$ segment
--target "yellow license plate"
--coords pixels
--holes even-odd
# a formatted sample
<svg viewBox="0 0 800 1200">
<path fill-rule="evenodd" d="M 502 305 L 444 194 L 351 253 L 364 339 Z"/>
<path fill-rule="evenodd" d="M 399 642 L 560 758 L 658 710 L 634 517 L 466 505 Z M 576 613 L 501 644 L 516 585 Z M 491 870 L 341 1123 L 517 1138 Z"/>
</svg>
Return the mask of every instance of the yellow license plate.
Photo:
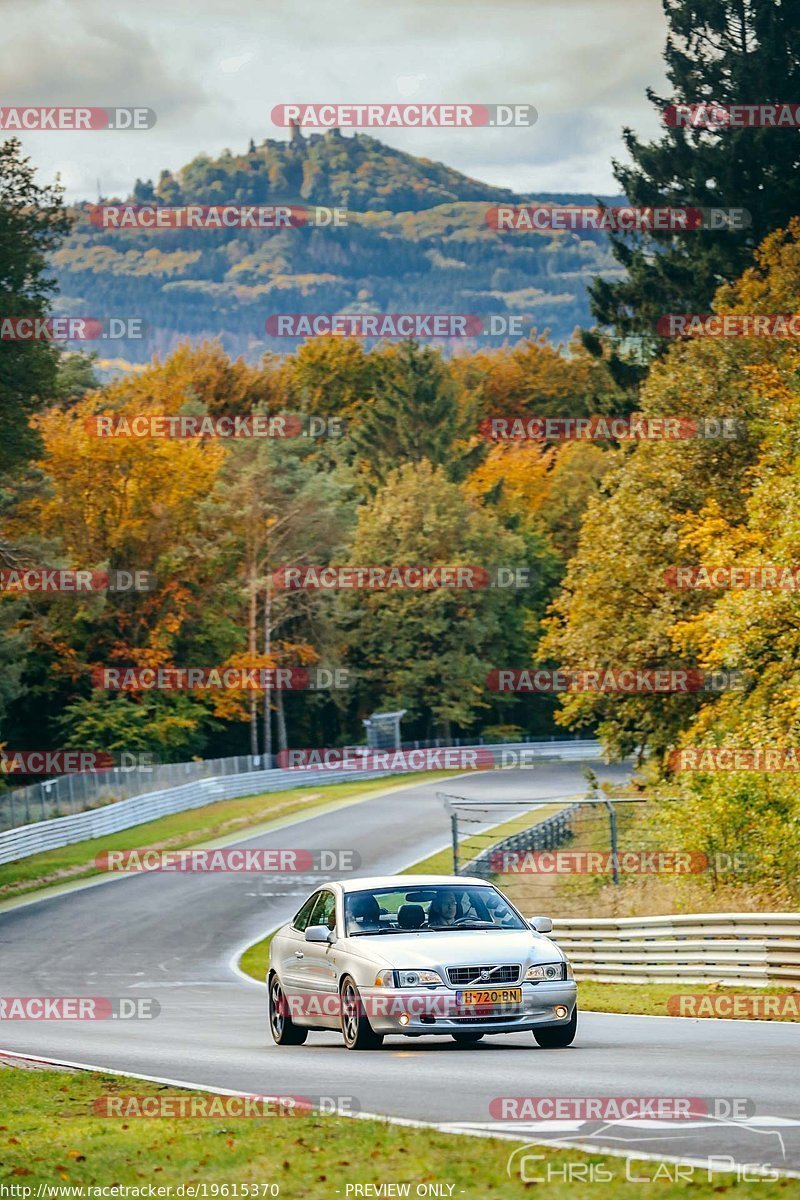
<svg viewBox="0 0 800 1200">
<path fill-rule="evenodd" d="M 468 990 L 456 992 L 456 1000 L 458 1005 L 468 1007 L 477 1006 L 521 1003 L 522 997 L 521 988 L 498 988 L 482 990 Z"/>
</svg>

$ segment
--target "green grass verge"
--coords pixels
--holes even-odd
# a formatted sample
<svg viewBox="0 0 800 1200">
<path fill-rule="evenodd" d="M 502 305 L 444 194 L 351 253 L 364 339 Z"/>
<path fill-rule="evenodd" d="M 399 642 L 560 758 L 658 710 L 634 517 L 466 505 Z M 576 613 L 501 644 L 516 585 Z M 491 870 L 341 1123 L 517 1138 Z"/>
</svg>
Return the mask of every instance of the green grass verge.
<svg viewBox="0 0 800 1200">
<path fill-rule="evenodd" d="M 760 988 L 739 987 L 735 988 L 683 983 L 678 984 L 656 983 L 638 984 L 626 983 L 602 983 L 589 980 L 579 981 L 579 1001 L 581 1009 L 613 1013 L 667 1016 L 676 1015 L 667 1011 L 667 1005 L 670 997 L 680 995 L 723 997 L 736 996 L 756 999 L 766 996 L 798 995 L 793 989 L 776 987 Z M 798 1021 L 797 1012 L 784 1015 L 758 1015 L 758 1019 L 789 1021 Z M 745 1012 L 739 1014 L 731 1013 L 729 1019 L 742 1019 L 751 1015 Z M 697 1019 L 715 1019 L 704 1016 Z M 800 1006 L 794 1004 L 795 1011 Z"/>
<path fill-rule="evenodd" d="M 261 982 L 265 981 L 269 957 L 269 947 L 274 936 L 274 932 L 247 949 L 239 960 L 239 966 L 242 971 Z"/>
<path fill-rule="evenodd" d="M 386 777 L 386 783 L 375 779 L 329 785 L 314 789 L 306 781 L 302 787 L 217 802 L 145 823 L 117 833 L 44 852 L 0 866 L 0 900 L 68 881 L 100 874 L 102 870 L 95 865 L 95 857 L 104 851 L 145 848 L 178 849 L 238 833 L 245 835 L 249 827 L 358 798 L 384 790 L 450 777 L 454 772 L 441 771 Z"/>
<path fill-rule="evenodd" d="M 434 1130 L 397 1126 L 377 1121 L 308 1115 L 295 1118 L 122 1118 L 97 1116 L 92 1103 L 105 1096 L 177 1095 L 179 1090 L 103 1073 L 0 1068 L 0 1088 L 4 1097 L 0 1138 L 0 1179 L 32 1190 L 26 1195 L 35 1197 L 40 1184 L 54 1189 L 119 1186 L 175 1188 L 179 1185 L 205 1185 L 207 1198 L 243 1196 L 242 1185 L 261 1185 L 248 1196 L 269 1197 L 272 1183 L 278 1186 L 281 1200 L 345 1200 L 349 1196 L 381 1194 L 373 1189 L 383 1182 L 409 1183 L 412 1197 L 421 1183 L 445 1185 L 444 1194 L 468 1200 L 505 1200 L 538 1194 L 549 1200 L 574 1200 L 577 1189 L 566 1173 L 604 1170 L 603 1200 L 641 1200 L 643 1184 L 625 1180 L 625 1161 L 605 1154 L 535 1148 L 542 1159 L 528 1163 L 528 1170 L 554 1183 L 521 1183 L 517 1157 L 509 1177 L 507 1163 L 517 1142 L 447 1135 Z M 727 1173 L 711 1176 L 695 1167 L 690 1194 L 700 1200 L 724 1194 L 736 1200 L 774 1200 L 794 1194 L 796 1179 L 746 1183 Z M 686 1200 L 688 1184 L 668 1178 L 677 1167 L 632 1159 L 630 1174 L 657 1177 L 660 1200 Z M 199 1096 L 203 1093 L 185 1090 L 180 1096 Z M 7 1194 L 28 1199 L 23 1191 Z"/>
</svg>

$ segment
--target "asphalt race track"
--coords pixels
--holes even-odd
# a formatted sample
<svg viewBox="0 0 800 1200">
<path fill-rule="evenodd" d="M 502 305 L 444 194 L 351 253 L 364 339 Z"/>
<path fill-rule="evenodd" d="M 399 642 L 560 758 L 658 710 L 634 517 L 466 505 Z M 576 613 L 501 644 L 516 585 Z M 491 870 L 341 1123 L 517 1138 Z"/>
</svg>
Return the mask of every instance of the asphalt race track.
<svg viewBox="0 0 800 1200">
<path fill-rule="evenodd" d="M 360 1111 L 439 1124 L 451 1129 L 491 1129 L 525 1140 L 604 1148 L 667 1159 L 705 1160 L 711 1155 L 800 1173 L 800 1035 L 793 1024 L 582 1014 L 576 1043 L 566 1050 L 540 1050 L 530 1034 L 490 1037 L 473 1048 L 458 1048 L 450 1038 L 387 1039 L 381 1052 L 348 1053 L 335 1033 L 312 1033 L 303 1048 L 275 1048 L 267 1029 L 265 989 L 236 973 L 235 953 L 288 918 L 323 877 L 151 873 L 125 876 L 0 911 L 1 995 L 155 997 L 161 1008 L 156 1020 L 0 1022 L 0 1049 L 208 1087 L 259 1094 L 351 1097 Z M 553 762 L 527 770 L 483 772 L 465 779 L 412 787 L 303 819 L 236 844 L 277 848 L 355 848 L 362 857 L 362 874 L 394 873 L 448 843 L 450 826 L 435 791 L 446 790 L 477 797 L 549 797 L 582 793 L 581 763 Z M 753 1114 L 747 1120 L 705 1119 L 694 1121 L 605 1123 L 572 1121 L 512 1124 L 492 1121 L 488 1104 L 497 1096 L 713 1097 L 749 1100 Z M 592 763 L 600 778 L 621 778 L 621 769 Z"/>
</svg>

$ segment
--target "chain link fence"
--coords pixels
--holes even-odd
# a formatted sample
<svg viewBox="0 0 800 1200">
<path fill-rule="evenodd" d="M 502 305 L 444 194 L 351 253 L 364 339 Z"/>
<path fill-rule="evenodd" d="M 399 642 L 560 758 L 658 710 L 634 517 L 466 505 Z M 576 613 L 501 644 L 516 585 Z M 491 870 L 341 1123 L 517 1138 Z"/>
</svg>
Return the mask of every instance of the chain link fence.
<svg viewBox="0 0 800 1200">
<path fill-rule="evenodd" d="M 0 793 L 0 831 L 57 817 L 72 815 L 147 793 L 159 791 L 204 779 L 251 773 L 265 767 L 264 756 L 233 756 L 233 757 L 144 766 L 118 767 L 105 771 L 61 776 L 24 787 Z"/>
<path fill-rule="evenodd" d="M 242 755 L 229 757 L 152 765 L 121 766 L 105 771 L 60 776 L 23 787 L 0 792 L 0 831 L 57 817 L 71 815 L 144 794 L 163 790 L 207 778 L 223 777 L 274 769 L 274 756 Z M 466 739 L 433 739 L 401 742 L 400 750 L 495 745 L 491 740 Z M 549 739 L 527 737 L 520 739 L 519 745 L 554 743 L 559 744 L 580 741 L 577 737 L 553 737 Z M 367 747 L 358 747 L 366 752 Z"/>
<path fill-rule="evenodd" d="M 484 877 L 499 886 L 522 911 L 566 916 L 617 912 L 625 900 L 635 907 L 646 906 L 648 897 L 657 905 L 680 887 L 701 889 L 736 880 L 744 856 L 733 853 L 707 854 L 698 849 L 670 846 L 659 829 L 658 808 L 644 796 L 628 795 L 608 797 L 594 793 L 587 796 L 559 797 L 491 803 L 439 792 L 450 817 L 454 874 Z"/>
</svg>

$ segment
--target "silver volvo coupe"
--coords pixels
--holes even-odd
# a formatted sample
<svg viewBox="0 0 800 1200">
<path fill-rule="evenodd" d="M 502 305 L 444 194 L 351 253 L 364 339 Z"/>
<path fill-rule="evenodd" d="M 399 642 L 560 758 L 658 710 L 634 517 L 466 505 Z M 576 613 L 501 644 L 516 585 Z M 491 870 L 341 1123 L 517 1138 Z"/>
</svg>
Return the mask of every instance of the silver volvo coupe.
<svg viewBox="0 0 800 1200">
<path fill-rule="evenodd" d="M 531 1031 L 540 1047 L 555 1048 L 570 1046 L 577 1029 L 577 989 L 565 955 L 547 936 L 553 924 L 546 916 L 526 920 L 496 888 L 482 879 L 461 876 L 405 875 L 332 882 L 319 887 L 272 939 L 267 976 L 270 1030 L 278 1045 L 302 1045 L 310 1030 L 340 1030 L 347 1048 L 355 1050 L 378 1048 L 386 1035 L 449 1035 L 466 1046 L 489 1034 Z"/>
</svg>

